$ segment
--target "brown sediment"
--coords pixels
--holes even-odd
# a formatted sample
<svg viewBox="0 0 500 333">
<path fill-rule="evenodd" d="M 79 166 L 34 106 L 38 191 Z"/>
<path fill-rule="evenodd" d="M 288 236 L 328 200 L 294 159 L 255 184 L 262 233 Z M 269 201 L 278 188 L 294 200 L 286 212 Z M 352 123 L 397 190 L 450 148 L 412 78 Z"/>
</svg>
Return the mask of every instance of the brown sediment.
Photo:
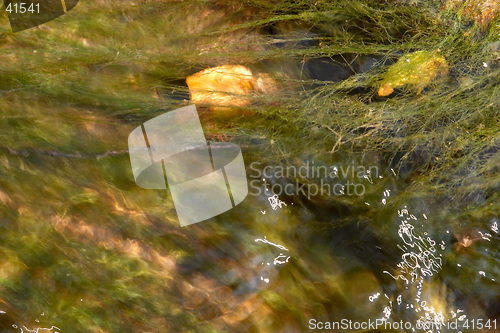
<svg viewBox="0 0 500 333">
<path fill-rule="evenodd" d="M 106 229 L 98 226 L 89 224 L 82 220 L 75 220 L 68 217 L 54 216 L 52 219 L 52 223 L 56 231 L 65 237 L 85 243 L 89 243 L 103 248 L 107 250 L 112 250 L 131 258 L 135 258 L 149 261 L 157 265 L 166 272 L 170 272 L 175 268 L 176 262 L 172 256 L 162 254 L 148 245 L 140 241 L 133 239 L 124 239 L 119 235 L 111 230 Z"/>
</svg>

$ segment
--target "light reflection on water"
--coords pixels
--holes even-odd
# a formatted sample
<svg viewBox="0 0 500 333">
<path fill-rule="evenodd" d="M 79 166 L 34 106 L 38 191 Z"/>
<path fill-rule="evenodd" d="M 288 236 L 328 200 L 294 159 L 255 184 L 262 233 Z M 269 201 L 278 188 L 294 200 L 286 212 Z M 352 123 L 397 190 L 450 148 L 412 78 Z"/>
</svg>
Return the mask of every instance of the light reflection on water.
<svg viewBox="0 0 500 333">
<path fill-rule="evenodd" d="M 279 265 L 287 264 L 291 256 L 283 254 L 284 251 L 289 251 L 287 248 L 282 245 L 276 244 L 272 242 L 270 242 L 266 237 L 262 238 L 264 239 L 260 238 L 255 239 L 255 242 L 261 242 L 275 247 L 283 251 L 283 252 L 279 251 L 281 252 L 273 259 L 272 264 L 274 266 Z M 261 276 L 260 279 L 266 283 L 270 283 L 270 279 L 264 276 Z M 262 265 L 271 266 L 271 262 L 262 262 Z"/>
<path fill-rule="evenodd" d="M 491 262 L 468 260 L 451 246 L 449 238 L 458 231 L 454 226 L 436 236 L 435 224 L 448 228 L 439 218 L 440 207 L 420 205 L 401 197 L 399 181 L 390 171 L 382 177 L 358 176 L 367 189 L 367 196 L 349 199 L 358 206 L 344 213 L 338 209 L 345 197 L 325 200 L 277 196 L 269 191 L 220 218 L 185 229 L 179 229 L 176 224 L 165 226 L 164 216 L 170 214 L 166 209 L 156 219 L 150 214 L 142 213 L 140 205 L 132 206 L 123 201 L 117 220 L 122 224 L 125 216 L 131 216 L 127 231 L 100 223 L 94 223 L 85 210 L 81 219 L 52 218 L 54 230 L 69 243 L 86 245 L 73 252 L 81 254 L 94 249 L 102 249 L 113 255 L 107 266 L 124 257 L 151 265 L 144 268 L 145 275 L 157 270 L 153 278 L 136 285 L 137 278 L 127 279 L 130 283 L 119 289 L 149 293 L 153 296 L 162 293 L 158 300 L 171 300 L 171 307 L 200 317 L 196 325 L 202 325 L 203 320 L 224 322 L 229 327 L 246 331 L 249 327 L 272 328 L 278 333 L 293 325 L 296 333 L 307 324 L 307 319 L 321 316 L 326 319 L 385 318 L 391 320 L 428 321 L 451 318 L 471 318 L 469 310 L 445 296 L 453 293 L 443 277 L 448 262 L 458 269 L 471 269 L 471 262 L 475 262 L 473 283 L 482 284 L 498 279 Z M 487 230 L 478 230 L 479 240 L 471 240 L 471 245 L 461 247 L 470 252 L 475 244 L 493 244 L 498 231 L 498 223 L 494 219 Z M 482 259 L 493 259 L 495 255 L 493 245 L 483 249 L 476 246 L 472 255 L 482 254 Z M 96 267 L 96 258 L 70 256 L 75 263 L 90 262 L 87 267 Z M 96 279 L 97 274 L 110 268 L 102 264 L 92 272 L 86 268 L 89 278 Z M 374 217 L 367 221 L 358 220 L 357 209 L 365 209 L 364 214 Z M 36 326 L 17 319 L 18 331 Z M 140 305 L 135 310 L 147 319 L 151 312 Z M 383 252 L 395 253 L 396 260 L 385 259 Z M 133 274 L 138 271 L 136 266 L 126 266 L 126 272 Z M 165 279 L 156 290 L 150 286 L 161 278 Z M 113 276 L 125 277 L 120 265 Z M 138 220 L 145 224 L 143 232 L 137 232 Z M 57 321 L 52 321 L 54 331 L 57 326 L 69 330 Z M 301 314 L 283 319 L 283 313 Z M 335 223 L 352 217 L 345 225 Z M 109 200 L 110 207 L 116 207 L 116 200 Z M 420 208 L 418 213 L 404 206 Z M 104 276 L 98 283 L 108 281 L 110 277 Z M 119 301 L 106 303 L 114 308 Z M 167 322 L 174 326 L 177 318 Z M 397 278 L 392 279 L 384 270 Z M 149 304 L 150 296 L 143 303 Z M 178 250 L 178 258 L 172 255 Z"/>
<path fill-rule="evenodd" d="M 35 325 L 22 324 L 16 323 L 18 324 L 14 323 L 10 325 L 9 332 L 31 333 L 52 332 L 61 332 L 61 329 L 53 325 L 50 327 L 32 327 Z M 4 311 L 0 311 L 0 315 L 9 315 Z M 6 328 L 0 328 L 1 333 L 2 332 L 6 332 Z M 40 323 L 40 320 L 38 318 L 34 320 L 36 323 Z M 40 316 L 44 316 L 46 314 L 42 313 L 41 312 Z M 29 326 L 33 328 L 29 328 L 26 326 Z"/>
<path fill-rule="evenodd" d="M 26 332 L 26 333 L 30 332 L 34 333 L 45 332 L 60 332 L 60 329 L 54 326 L 53 326 L 50 328 L 43 328 L 29 329 L 25 326 L 22 326 L 22 328 L 20 328 L 20 332 Z"/>
<path fill-rule="evenodd" d="M 469 316 L 464 308 L 454 301 L 454 291 L 448 287 L 443 276 L 450 275 L 449 271 L 443 272 L 443 268 L 447 263 L 448 257 L 457 258 L 456 250 L 450 242 L 450 236 L 456 233 L 456 225 L 447 227 L 442 224 L 436 230 L 436 218 L 432 218 L 439 215 L 439 207 L 431 205 L 421 208 L 418 214 L 410 212 L 408 206 L 403 204 L 403 208 L 396 211 L 400 224 L 394 225 L 392 230 L 399 240 L 397 247 L 402 253 L 399 262 L 391 269 L 382 271 L 386 275 L 391 276 L 396 283 L 396 290 L 391 290 L 383 282 L 381 292 L 376 292 L 368 296 L 368 301 L 372 304 L 372 308 L 380 313 L 379 319 L 391 322 L 406 321 L 413 324 L 411 331 L 424 331 L 428 333 L 439 332 L 463 332 L 459 324 L 478 319 L 474 315 Z M 394 207 L 394 202 L 389 203 L 389 199 L 394 199 L 399 206 L 403 201 L 397 197 L 398 187 L 384 185 L 377 199 L 372 196 L 364 203 L 375 211 L 385 206 Z M 275 193 L 267 198 L 273 209 L 282 208 L 277 203 L 284 203 Z M 373 180 L 368 172 L 363 178 L 371 186 L 381 186 L 376 181 L 386 181 L 382 175 Z M 482 240 L 489 242 L 493 241 L 491 234 L 480 230 L 476 230 Z M 256 240 L 279 248 L 287 249 L 281 245 L 269 241 L 265 238 Z M 397 183 L 397 176 L 393 169 L 389 169 L 392 173 L 387 175 L 393 183 Z M 498 233 L 498 224 L 495 219 L 491 224 L 491 233 Z M 485 269 L 476 271 L 483 277 L 487 277 L 489 273 Z M 457 328 L 446 326 L 451 321 L 459 321 Z M 269 278 L 261 277 L 264 282 L 269 283 Z M 388 252 L 394 249 L 387 248 Z M 463 266 L 457 262 L 458 267 Z"/>
<path fill-rule="evenodd" d="M 419 220 L 415 215 L 410 213 L 406 206 L 398 212 L 398 216 L 402 219 L 397 232 L 401 240 L 397 247 L 403 252 L 401 262 L 397 264 L 400 273 L 395 276 L 387 271 L 383 271 L 397 280 L 403 280 L 404 284 L 396 298 L 397 306 L 407 311 L 406 318 L 410 319 L 415 316 L 414 322 L 428 332 L 441 331 L 438 325 L 443 325 L 451 318 L 455 318 L 456 314 L 463 311 L 459 309 L 448 309 L 446 303 L 443 304 L 431 280 L 436 275 L 443 269 L 443 252 L 446 248 L 444 241 L 440 241 L 440 248 L 436 248 L 437 242 L 430 237 L 428 232 L 421 230 L 425 224 L 419 224 Z M 386 296 L 390 300 L 384 311 L 384 320 L 390 320 L 395 304 Z M 422 214 L 423 220 L 428 220 L 426 215 Z M 464 320 L 467 316 L 461 315 L 460 320 Z"/>
<path fill-rule="evenodd" d="M 403 252 L 401 259 L 394 272 L 384 271 L 396 281 L 398 286 L 397 293 L 390 295 L 384 294 L 387 301 L 381 320 L 397 322 L 402 319 L 415 323 L 411 330 L 415 332 L 415 329 L 428 332 L 462 332 L 465 327 L 470 328 L 471 324 L 479 319 L 486 321 L 491 318 L 481 318 L 469 317 L 464 310 L 453 305 L 453 298 L 449 297 L 450 292 L 438 277 L 443 268 L 445 255 L 451 253 L 444 240 L 435 240 L 429 236 L 428 230 L 431 222 L 425 213 L 422 214 L 423 222 L 408 210 L 407 206 L 397 212 L 401 222 L 397 232 L 400 241 L 397 247 Z M 491 243 L 493 237 L 490 233 L 479 230 L 473 230 L 478 236 L 473 241 L 480 239 Z M 468 247 L 472 245 L 472 236 L 467 235 L 465 241 L 461 241 L 461 246 Z M 493 233 L 498 233 L 497 222 L 493 221 L 490 228 Z M 369 301 L 372 302 L 380 297 L 380 292 L 369 296 Z M 483 277 L 487 277 L 488 273 L 483 269 L 476 272 Z M 459 325 L 454 327 L 449 326 L 454 320 Z M 457 267 L 462 268 L 463 264 L 457 263 Z M 488 276 L 492 282 L 496 280 Z M 483 250 L 488 253 L 488 248 Z M 446 234 L 451 233 L 447 229 Z"/>
</svg>

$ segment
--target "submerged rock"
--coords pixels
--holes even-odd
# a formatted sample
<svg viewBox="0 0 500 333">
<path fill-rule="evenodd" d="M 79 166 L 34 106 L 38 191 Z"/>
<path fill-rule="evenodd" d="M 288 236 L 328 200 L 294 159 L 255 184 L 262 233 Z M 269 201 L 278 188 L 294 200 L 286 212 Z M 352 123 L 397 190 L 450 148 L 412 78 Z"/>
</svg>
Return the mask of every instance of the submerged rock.
<svg viewBox="0 0 500 333">
<path fill-rule="evenodd" d="M 448 72 L 447 62 L 443 56 L 439 54 L 439 50 L 431 52 L 427 51 L 418 51 L 401 57 L 395 64 L 390 66 L 386 73 L 384 78 L 381 82 L 378 91 L 378 96 L 388 96 L 393 93 L 394 89 L 406 86 L 415 90 L 419 95 L 423 89 L 428 86 L 439 76 L 446 75 Z"/>
<path fill-rule="evenodd" d="M 278 86 L 277 81 L 272 78 L 267 74 L 254 75 L 250 69 L 241 65 L 225 65 L 206 69 L 188 77 L 186 80 L 190 93 L 190 99 L 192 103 L 209 104 L 212 108 L 223 107 L 244 107 L 250 105 L 251 101 L 249 96 L 256 93 L 268 94 L 278 91 Z"/>
<path fill-rule="evenodd" d="M 459 16 L 475 21 L 477 25 L 484 29 L 488 27 L 491 21 L 498 17 L 500 12 L 499 8 L 500 2 L 499 0 L 447 0 L 444 4 L 444 9 L 449 9 L 453 11 L 458 12 Z"/>
</svg>

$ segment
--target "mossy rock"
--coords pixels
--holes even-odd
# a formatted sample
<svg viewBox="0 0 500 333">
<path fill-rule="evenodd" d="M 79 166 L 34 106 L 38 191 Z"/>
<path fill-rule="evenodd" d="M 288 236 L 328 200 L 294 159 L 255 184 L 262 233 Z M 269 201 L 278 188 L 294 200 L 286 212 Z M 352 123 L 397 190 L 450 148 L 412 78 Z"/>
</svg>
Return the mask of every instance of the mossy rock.
<svg viewBox="0 0 500 333">
<path fill-rule="evenodd" d="M 378 96 L 388 96 L 393 93 L 394 89 L 406 86 L 420 94 L 424 88 L 432 84 L 437 77 L 447 75 L 448 71 L 447 63 L 444 57 L 437 50 L 432 52 L 426 51 L 418 51 L 405 55 L 398 60 L 394 65 L 390 66 L 380 84 L 378 91 Z"/>
</svg>

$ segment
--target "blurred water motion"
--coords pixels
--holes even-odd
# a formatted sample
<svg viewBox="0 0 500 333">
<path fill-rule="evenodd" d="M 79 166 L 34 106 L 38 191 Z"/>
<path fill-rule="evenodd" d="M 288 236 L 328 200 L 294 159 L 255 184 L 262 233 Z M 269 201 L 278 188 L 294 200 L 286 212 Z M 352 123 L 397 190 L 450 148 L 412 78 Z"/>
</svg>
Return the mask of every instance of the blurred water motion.
<svg viewBox="0 0 500 333">
<path fill-rule="evenodd" d="M 212 1 L 121 1 L 85 0 L 60 19 L 15 35 L 10 33 L 6 16 L 0 17 L 0 299 L 0 332 L 308 332 L 310 319 L 326 322 L 378 320 L 434 323 L 452 320 L 500 319 L 499 188 L 499 63 L 498 24 L 488 22 L 497 11 L 480 11 L 480 27 L 467 20 L 478 7 L 467 2 L 463 16 L 456 5 L 419 1 Z M 199 113 L 204 132 L 211 143 L 229 141 L 241 147 L 252 194 L 233 210 L 201 223 L 181 229 L 169 190 L 143 190 L 134 183 L 127 147 L 128 134 L 149 119 L 190 104 L 190 92 L 185 79 L 220 67 L 241 70 L 253 78 L 240 78 L 242 100 L 222 95 L 223 113 L 210 112 L 201 104 Z M 424 84 L 418 96 L 398 78 L 394 81 L 384 75 L 404 55 L 438 50 L 446 60 L 448 75 L 436 84 Z M 284 174 L 283 170 L 314 167 L 329 174 Z M 397 90 L 390 96 L 377 96 L 384 82 Z M 219 95 L 210 84 L 199 101 Z M 349 193 L 351 184 L 357 185 L 358 193 Z M 499 331 L 491 327 L 477 331 Z"/>
</svg>

